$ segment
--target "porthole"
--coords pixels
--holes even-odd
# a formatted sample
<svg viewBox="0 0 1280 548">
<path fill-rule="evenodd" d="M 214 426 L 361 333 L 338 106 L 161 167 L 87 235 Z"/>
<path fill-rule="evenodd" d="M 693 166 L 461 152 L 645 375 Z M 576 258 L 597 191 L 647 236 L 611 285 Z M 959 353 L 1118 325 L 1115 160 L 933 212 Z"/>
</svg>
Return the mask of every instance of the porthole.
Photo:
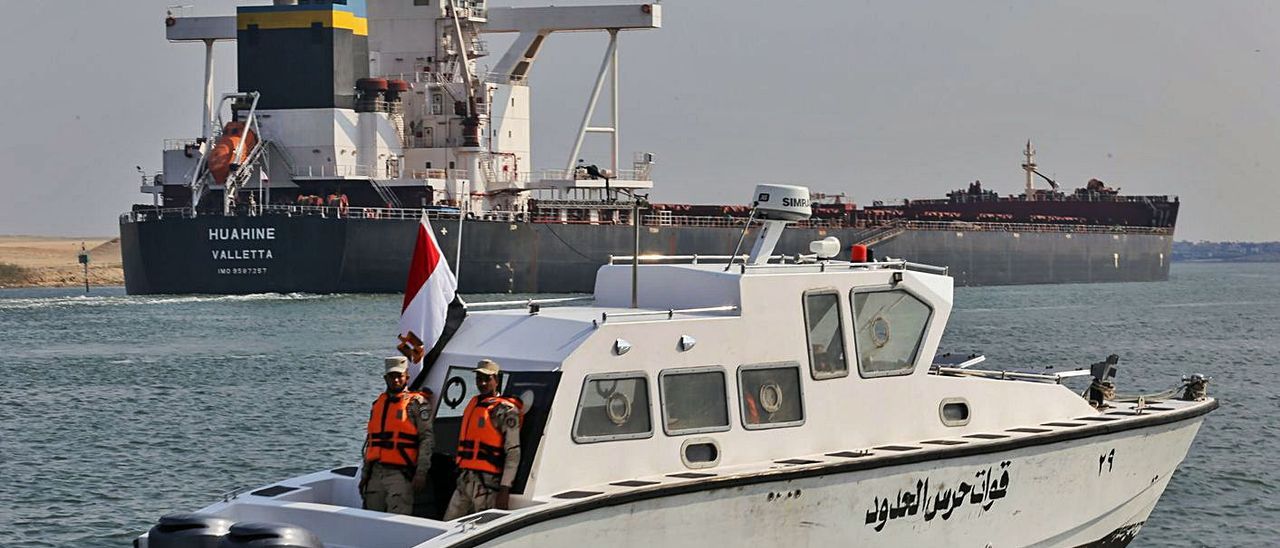
<svg viewBox="0 0 1280 548">
<path fill-rule="evenodd" d="M 962 398 L 948 398 L 941 401 L 939 411 L 941 420 L 944 425 L 954 427 L 967 425 L 970 421 L 971 415 L 969 406 L 966 400 Z"/>
<path fill-rule="evenodd" d="M 771 413 L 775 413 L 781 409 L 783 400 L 782 389 L 777 383 L 770 382 L 761 386 L 759 392 L 759 402 L 764 411 Z"/>
<path fill-rule="evenodd" d="M 799 368 L 799 364 L 792 362 L 743 365 L 738 369 L 738 397 L 743 427 L 748 430 L 795 426 L 803 425 L 805 418 Z"/>
<path fill-rule="evenodd" d="M 707 468 L 716 466 L 720 461 L 720 450 L 716 441 L 710 438 L 692 438 L 684 442 L 681 447 L 681 456 L 683 464 L 689 468 Z"/>
<path fill-rule="evenodd" d="M 632 407 L 630 399 L 624 394 L 619 392 L 615 392 L 606 397 L 606 412 L 610 421 L 616 425 L 620 426 L 626 423 L 630 418 L 632 414 Z"/>
</svg>

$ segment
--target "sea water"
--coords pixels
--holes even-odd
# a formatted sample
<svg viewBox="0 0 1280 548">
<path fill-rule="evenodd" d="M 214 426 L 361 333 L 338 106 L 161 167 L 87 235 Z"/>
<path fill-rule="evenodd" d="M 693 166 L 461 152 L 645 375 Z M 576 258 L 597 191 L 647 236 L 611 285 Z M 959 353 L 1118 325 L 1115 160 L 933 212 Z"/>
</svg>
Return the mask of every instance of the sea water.
<svg viewBox="0 0 1280 548">
<path fill-rule="evenodd" d="M 229 491 L 358 461 L 368 404 L 381 388 L 381 357 L 392 352 L 401 297 L 360 295 L 126 296 L 120 288 L 94 288 L 88 296 L 74 289 L 0 290 L 0 546 L 124 546 L 168 512 L 201 508 Z M 1276 376 L 1280 353 L 1280 264 L 1178 264 L 1168 282 L 961 288 L 943 350 L 984 353 L 991 368 L 1073 368 L 1119 354 L 1118 388 L 1121 393 L 1156 392 L 1176 386 L 1182 374 L 1201 373 L 1214 377 L 1209 392 L 1220 400 L 1134 546 L 1260 546 L 1280 543 L 1280 419 L 1280 390 Z"/>
</svg>

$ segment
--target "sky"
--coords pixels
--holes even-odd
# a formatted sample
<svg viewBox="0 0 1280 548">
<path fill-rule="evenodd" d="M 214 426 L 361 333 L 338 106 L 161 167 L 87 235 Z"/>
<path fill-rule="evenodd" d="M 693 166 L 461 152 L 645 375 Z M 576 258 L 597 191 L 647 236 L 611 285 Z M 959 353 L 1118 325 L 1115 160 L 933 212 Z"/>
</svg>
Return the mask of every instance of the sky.
<svg viewBox="0 0 1280 548">
<path fill-rule="evenodd" d="M 1071 190 L 1096 177 L 1128 194 L 1177 194 L 1182 203 L 1176 238 L 1188 240 L 1280 240 L 1280 47 L 1280 3 L 1265 1 L 863 1 L 669 0 L 663 3 L 663 29 L 623 33 L 620 42 L 621 141 L 625 164 L 634 150 L 656 153 L 654 201 L 744 204 L 756 183 L 803 184 L 818 192 L 844 193 L 854 202 L 939 197 L 974 180 L 1005 194 L 1021 192 L 1021 151 L 1027 138 L 1035 142 L 1040 170 Z M 6 8 L 0 23 L 0 67 L 9 72 L 0 94 L 6 117 L 0 143 L 0 234 L 109 235 L 117 232 L 117 217 L 133 203 L 146 203 L 135 166 L 159 171 L 164 139 L 196 137 L 200 131 L 203 47 L 165 41 L 163 20 L 169 1 L 1 0 Z M 605 33 L 553 34 L 532 70 L 534 162 L 541 169 L 565 164 L 607 41 Z M 235 89 L 235 45 L 219 44 L 215 55 L 216 94 Z M 232 15 L 236 6 L 270 2 L 195 1 L 196 15 Z M 589 136 L 583 157 L 606 164 L 604 143 Z M 496 63 L 508 40 L 493 38 L 489 63 Z M 542 4 L 521 0 L 491 6 Z"/>
</svg>

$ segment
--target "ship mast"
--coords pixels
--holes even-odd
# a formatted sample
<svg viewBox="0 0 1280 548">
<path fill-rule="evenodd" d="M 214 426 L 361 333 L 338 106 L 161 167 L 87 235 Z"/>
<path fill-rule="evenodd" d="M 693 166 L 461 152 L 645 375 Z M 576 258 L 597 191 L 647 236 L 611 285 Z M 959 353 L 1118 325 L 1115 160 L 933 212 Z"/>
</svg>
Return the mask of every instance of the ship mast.
<svg viewBox="0 0 1280 548">
<path fill-rule="evenodd" d="M 1024 196 L 1026 200 L 1034 200 L 1035 195 L 1033 186 L 1034 182 L 1034 178 L 1036 171 L 1036 165 L 1034 159 L 1035 151 L 1029 139 L 1023 152 L 1025 160 L 1022 166 L 1025 172 L 1025 192 Z"/>
</svg>

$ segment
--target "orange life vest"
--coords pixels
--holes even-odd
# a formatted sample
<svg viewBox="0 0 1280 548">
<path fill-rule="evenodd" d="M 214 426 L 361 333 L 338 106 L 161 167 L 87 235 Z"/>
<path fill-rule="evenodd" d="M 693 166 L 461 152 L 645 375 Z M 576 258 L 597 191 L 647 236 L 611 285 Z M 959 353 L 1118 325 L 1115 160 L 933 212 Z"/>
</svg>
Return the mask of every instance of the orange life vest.
<svg viewBox="0 0 1280 548">
<path fill-rule="evenodd" d="M 492 419 L 491 410 L 503 402 L 510 403 L 516 407 L 517 412 L 522 408 L 520 399 L 498 396 L 484 397 L 475 395 L 469 402 L 464 412 L 460 433 L 456 461 L 459 468 L 495 474 L 502 474 L 505 462 L 504 438 L 502 433 Z"/>
<path fill-rule="evenodd" d="M 760 409 L 755 397 L 750 393 L 745 393 L 744 395 L 747 413 L 747 423 L 752 425 L 761 424 Z"/>
<path fill-rule="evenodd" d="M 384 391 L 374 403 L 367 429 L 368 436 L 366 442 L 365 463 L 377 462 L 393 466 L 412 467 L 417 465 L 419 439 L 417 427 L 413 417 L 409 416 L 408 405 L 418 393 L 406 391 L 392 398 Z"/>
</svg>

